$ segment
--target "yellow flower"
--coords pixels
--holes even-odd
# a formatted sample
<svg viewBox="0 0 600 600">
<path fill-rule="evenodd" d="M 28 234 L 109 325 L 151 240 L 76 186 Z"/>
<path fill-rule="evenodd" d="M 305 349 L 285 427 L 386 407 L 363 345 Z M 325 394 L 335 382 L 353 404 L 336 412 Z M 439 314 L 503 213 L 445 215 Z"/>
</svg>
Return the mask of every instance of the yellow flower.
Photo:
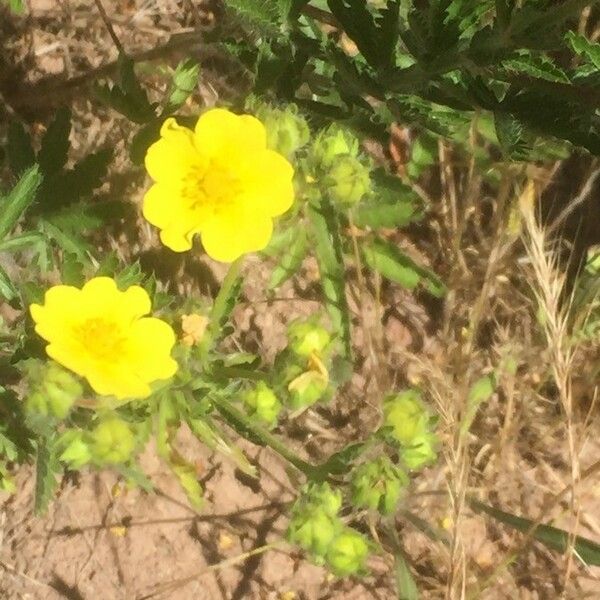
<svg viewBox="0 0 600 600">
<path fill-rule="evenodd" d="M 58 363 L 87 379 L 93 389 L 100 395 L 114 395 L 118 400 L 147 397 L 151 392 L 151 381 L 170 378 L 177 371 L 177 364 L 169 355 L 175 342 L 175 334 L 168 324 L 158 318 L 144 317 L 151 309 L 150 299 L 146 291 L 138 286 L 132 286 L 123 292 L 118 290 L 113 279 L 106 277 L 96 277 L 87 282 L 81 289 L 65 285 L 54 286 L 46 292 L 43 305 L 34 304 L 29 308 L 35 324 L 35 331 L 49 343 L 46 349 L 47 354 Z"/>
<path fill-rule="evenodd" d="M 214 259 L 224 262 L 231 262 L 245 253 L 261 250 L 267 246 L 272 234 L 272 218 L 282 214 L 290 208 L 293 200 L 293 168 L 285 158 L 276 152 L 267 149 L 265 128 L 259 120 L 249 115 L 236 115 L 226 109 L 211 109 L 199 118 L 194 131 L 178 125 L 173 118 L 167 119 L 161 129 L 161 139 L 152 145 L 146 154 L 145 165 L 155 183 L 144 196 L 143 214 L 148 221 L 161 229 L 160 236 L 164 245 L 177 252 L 190 250 L 194 234 L 200 234 L 206 253 Z"/>
</svg>

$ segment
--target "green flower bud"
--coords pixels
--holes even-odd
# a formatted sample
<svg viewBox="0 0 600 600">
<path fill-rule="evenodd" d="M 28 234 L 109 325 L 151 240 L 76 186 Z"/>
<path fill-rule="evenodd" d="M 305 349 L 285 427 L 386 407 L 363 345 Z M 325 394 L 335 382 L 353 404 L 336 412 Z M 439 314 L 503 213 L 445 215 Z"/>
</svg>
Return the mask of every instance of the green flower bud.
<svg viewBox="0 0 600 600">
<path fill-rule="evenodd" d="M 267 135 L 267 147 L 279 153 L 288 158 L 292 156 L 298 149 L 307 144 L 310 138 L 310 131 L 306 121 L 298 112 L 296 105 L 290 105 L 283 109 L 274 108 L 268 105 L 263 105 L 255 111 L 257 117 L 264 124 Z"/>
<path fill-rule="evenodd" d="M 363 507 L 377 510 L 383 514 L 389 514 L 394 512 L 408 482 L 408 478 L 404 471 L 396 466 L 386 457 L 382 457 L 377 460 L 365 463 L 355 469 L 351 483 L 353 503 L 358 507 Z"/>
<path fill-rule="evenodd" d="M 323 398 L 328 390 L 328 380 L 323 374 L 317 371 L 310 370 L 303 373 L 291 381 L 288 385 L 288 391 L 290 392 L 289 401 L 290 407 L 295 410 L 310 406 Z"/>
<path fill-rule="evenodd" d="M 133 433 L 126 422 L 117 417 L 111 417 L 98 424 L 91 434 L 91 453 L 94 459 L 101 463 L 121 463 L 127 461 L 130 457 L 135 446 L 135 441 Z"/>
<path fill-rule="evenodd" d="M 387 399 L 384 404 L 385 425 L 391 428 L 391 435 L 394 440 L 405 446 L 409 446 L 413 445 L 416 438 L 422 436 L 429 431 L 429 421 L 430 417 L 426 409 L 421 400 L 420 394 L 415 390 L 407 390 Z"/>
<path fill-rule="evenodd" d="M 334 538 L 340 526 L 340 522 L 334 517 L 328 514 L 323 510 L 318 509 L 311 511 L 304 511 L 292 516 L 290 523 L 287 536 L 289 541 L 296 544 L 317 557 L 324 557 L 331 542 Z"/>
<path fill-rule="evenodd" d="M 357 158 L 359 150 L 359 140 L 352 133 L 338 125 L 333 124 L 321 132 L 316 139 L 311 152 L 311 157 L 317 168 L 328 169 L 334 164 L 340 155 L 349 155 Z"/>
<path fill-rule="evenodd" d="M 30 376 L 35 377 L 34 389 L 26 401 L 26 410 L 46 415 L 51 414 L 62 420 L 66 417 L 74 403 L 83 394 L 83 389 L 77 378 L 54 362 L 48 362 L 41 369 L 35 368 L 30 369 Z"/>
<path fill-rule="evenodd" d="M 322 509 L 327 514 L 331 516 L 336 516 L 340 509 L 342 504 L 342 494 L 340 490 L 335 490 L 327 483 L 322 483 L 318 484 L 313 484 L 308 487 L 305 492 L 304 500 L 306 504 Z"/>
<path fill-rule="evenodd" d="M 340 205 L 349 206 L 357 204 L 370 189 L 371 181 L 370 183 L 369 169 L 353 156 L 345 155 L 338 158 L 333 166 L 328 170 L 325 181 L 328 186 L 328 191 L 332 201 Z"/>
<path fill-rule="evenodd" d="M 369 547 L 367 542 L 361 534 L 350 528 L 346 528 L 332 540 L 327 551 L 326 560 L 333 573 L 339 576 L 346 576 L 357 573 L 364 570 L 365 562 L 369 552 Z"/>
<path fill-rule="evenodd" d="M 296 355 L 304 357 L 308 357 L 312 354 L 320 355 L 330 342 L 331 338 L 329 332 L 324 328 L 309 321 L 293 321 L 288 328 L 289 346 Z"/>
<path fill-rule="evenodd" d="M 412 470 L 418 469 L 435 461 L 437 453 L 435 448 L 437 444 L 437 438 L 434 433 L 427 432 L 420 436 L 415 438 L 410 446 L 403 447 L 399 453 L 405 465 Z"/>
<path fill-rule="evenodd" d="M 58 458 L 72 469 L 77 469 L 90 462 L 92 458 L 90 448 L 84 437 L 85 434 L 81 431 L 75 430 L 67 430 L 61 437 L 58 444 L 65 448 Z"/>
<path fill-rule="evenodd" d="M 256 417 L 270 426 L 276 425 L 277 418 L 281 410 L 281 404 L 270 387 L 261 381 L 257 383 L 255 387 L 244 395 L 243 399 L 250 415 Z"/>
</svg>

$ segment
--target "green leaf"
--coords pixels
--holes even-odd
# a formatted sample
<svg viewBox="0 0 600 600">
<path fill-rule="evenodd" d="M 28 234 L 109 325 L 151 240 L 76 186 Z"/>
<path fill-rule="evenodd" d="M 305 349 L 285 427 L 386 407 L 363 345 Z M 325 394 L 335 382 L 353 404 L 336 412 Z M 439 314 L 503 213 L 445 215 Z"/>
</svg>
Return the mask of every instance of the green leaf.
<svg viewBox="0 0 600 600">
<path fill-rule="evenodd" d="M 165 115 L 172 113 L 182 106 L 197 86 L 200 69 L 200 65 L 194 60 L 189 58 L 180 62 L 177 66 L 173 75 L 168 97 L 163 113 Z"/>
<path fill-rule="evenodd" d="M 386 9 L 376 12 L 377 19 L 369 8 L 366 0 L 328 0 L 327 4 L 333 14 L 342 25 L 346 33 L 355 43 L 367 62 L 375 68 L 392 68 L 398 36 L 399 24 L 399 2 L 388 0 Z"/>
<path fill-rule="evenodd" d="M 494 374 L 490 374 L 479 379 L 472 385 L 468 396 L 466 408 L 461 420 L 460 432 L 462 436 L 466 435 L 470 429 L 472 424 L 479 409 L 483 403 L 489 400 L 495 391 L 496 387 L 496 378 Z"/>
<path fill-rule="evenodd" d="M 568 31 L 565 38 L 573 50 L 574 51 L 597 69 L 600 69 L 600 44 L 589 41 L 586 37 L 573 31 Z"/>
<path fill-rule="evenodd" d="M 501 64 L 502 67 L 510 71 L 549 81 L 564 83 L 570 83 L 569 76 L 548 57 L 527 51 L 520 51 L 516 57 L 505 60 Z"/>
<path fill-rule="evenodd" d="M 169 459 L 169 463 L 170 467 L 178 479 L 180 484 L 184 490 L 189 501 L 193 508 L 200 511 L 203 507 L 203 490 L 198 480 L 196 468 L 177 451 L 171 448 L 171 453 Z"/>
<path fill-rule="evenodd" d="M 38 244 L 43 244 L 46 240 L 45 236 L 39 232 L 31 231 L 0 241 L 0 252 L 19 252 L 31 246 L 34 246 Z"/>
<path fill-rule="evenodd" d="M 421 214 L 418 209 L 412 201 L 404 201 L 400 200 L 397 202 L 377 202 L 373 201 L 361 203 L 355 212 L 353 220 L 355 225 L 362 228 L 369 227 L 373 229 L 386 228 L 402 227 L 421 218 Z"/>
<path fill-rule="evenodd" d="M 324 198 L 319 201 L 315 200 L 308 204 L 307 212 L 315 242 L 315 251 L 320 273 L 321 285 L 326 305 L 334 330 L 340 332 L 345 356 L 349 359 L 352 354 L 350 316 L 345 291 L 345 269 L 338 222 L 337 217 L 329 202 Z"/>
<path fill-rule="evenodd" d="M 160 132 L 163 122 L 161 119 L 151 121 L 138 130 L 138 131 L 134 136 L 131 143 L 129 152 L 132 162 L 137 165 L 142 165 L 144 161 L 146 153 L 149 147 L 160 138 Z"/>
<path fill-rule="evenodd" d="M 534 527 L 535 523 L 533 520 L 511 514 L 473 499 L 469 499 L 469 503 L 474 511 L 483 512 L 504 524 L 526 534 L 533 530 L 532 537 L 552 549 L 562 554 L 566 552 L 569 546 L 569 540 L 570 536 L 568 532 L 552 526 L 541 524 Z M 584 537 L 576 536 L 574 540 L 574 550 L 577 556 L 587 565 L 600 566 L 600 545 Z"/>
<path fill-rule="evenodd" d="M 8 132 L 7 149 L 9 164 L 14 175 L 18 176 L 24 171 L 30 167 L 35 163 L 35 155 L 29 135 L 26 131 L 22 123 L 16 121 L 12 121 L 9 125 Z"/>
<path fill-rule="evenodd" d="M 415 289 L 419 284 L 423 284 L 430 293 L 437 297 L 442 297 L 445 293 L 445 287 L 439 278 L 432 271 L 418 265 L 409 257 L 402 252 L 393 244 L 380 238 L 376 238 L 370 242 L 366 243 L 362 248 L 366 263 L 373 269 L 388 279 L 410 290 Z"/>
<path fill-rule="evenodd" d="M 79 200 L 91 195 L 94 190 L 102 184 L 112 157 L 111 149 L 104 149 L 88 155 L 76 164 L 72 170 L 61 171 L 46 180 L 40 193 L 39 203 L 41 212 L 49 212 L 72 204 Z"/>
<path fill-rule="evenodd" d="M 283 1 L 263 0 L 227 0 L 226 5 L 235 11 L 242 21 L 255 28 L 260 32 L 269 35 L 275 35 L 283 21 L 281 7 Z"/>
<path fill-rule="evenodd" d="M 53 441 L 51 438 L 42 436 L 38 438 L 37 445 L 36 472 L 34 507 L 35 515 L 41 515 L 45 512 L 57 486 L 57 481 L 56 474 L 59 470 L 58 460 L 54 452 Z"/>
<path fill-rule="evenodd" d="M 54 240 L 65 252 L 73 254 L 83 263 L 87 264 L 89 261 L 88 255 L 89 251 L 89 247 L 79 236 L 72 232 L 67 230 L 61 229 L 49 220 L 40 220 L 39 225 L 49 239 Z"/>
<path fill-rule="evenodd" d="M 148 122 L 156 117 L 155 106 L 149 102 L 147 95 L 136 77 L 134 68 L 135 64 L 133 60 L 124 55 L 120 55 L 118 61 L 120 82 L 111 86 L 107 84 L 96 86 L 95 91 L 98 98 L 135 123 L 143 124 Z"/>
<path fill-rule="evenodd" d="M 44 176 L 51 175 L 61 170 L 67 161 L 69 146 L 69 136 L 71 129 L 71 111 L 67 108 L 61 108 L 56 114 L 55 118 L 50 124 L 45 134 L 42 139 L 40 150 L 38 154 L 37 161 Z"/>
<path fill-rule="evenodd" d="M 501 112 L 494 112 L 494 121 L 496 134 L 501 147 L 508 156 L 518 158 L 524 156 L 525 147 L 523 139 L 524 128 L 521 122 L 510 114 Z"/>
<path fill-rule="evenodd" d="M 24 172 L 19 181 L 10 193 L 5 197 L 0 199 L 0 240 L 4 239 L 6 235 L 10 232 L 25 211 L 35 199 L 37 190 L 42 182 L 42 176 L 37 165 L 35 165 Z"/>
<path fill-rule="evenodd" d="M 2 298 L 8 302 L 10 302 L 19 296 L 19 292 L 12 282 L 10 278 L 0 264 L 0 298 Z"/>
<path fill-rule="evenodd" d="M 23 0 L 3 0 L 4 3 L 8 5 L 9 9 L 14 13 L 20 15 L 25 11 L 25 5 Z"/>
<path fill-rule="evenodd" d="M 295 235 L 289 247 L 285 250 L 271 274 L 269 285 L 269 289 L 275 289 L 297 273 L 308 251 L 306 231 L 302 228 L 289 228 L 294 231 Z"/>
<path fill-rule="evenodd" d="M 402 553 L 398 551 L 394 555 L 394 571 L 398 593 L 398 600 L 418 600 L 419 596 L 418 589 L 406 560 Z"/>
</svg>

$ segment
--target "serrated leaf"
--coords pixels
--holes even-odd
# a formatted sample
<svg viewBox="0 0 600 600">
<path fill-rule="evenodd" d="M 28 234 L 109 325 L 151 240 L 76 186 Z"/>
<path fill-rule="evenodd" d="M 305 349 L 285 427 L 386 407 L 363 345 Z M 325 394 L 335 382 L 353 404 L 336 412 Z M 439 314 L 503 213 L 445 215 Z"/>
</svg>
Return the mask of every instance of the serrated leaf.
<svg viewBox="0 0 600 600">
<path fill-rule="evenodd" d="M 269 289 L 277 288 L 290 278 L 297 273 L 307 253 L 307 238 L 305 229 L 299 228 L 294 230 L 296 235 L 291 242 L 290 246 L 281 255 L 278 263 L 271 273 L 269 284 Z"/>
<path fill-rule="evenodd" d="M 54 119 L 50 124 L 45 134 L 42 139 L 40 150 L 37 157 L 37 161 L 44 176 L 51 175 L 61 170 L 66 163 L 70 146 L 69 141 L 69 136 L 71 129 L 71 111 L 67 108 L 62 108 L 57 111 Z"/>
<path fill-rule="evenodd" d="M 84 265 L 76 254 L 65 253 L 61 267 L 61 283 L 77 287 L 81 287 L 85 281 Z"/>
<path fill-rule="evenodd" d="M 445 293 L 445 287 L 439 278 L 432 271 L 418 265 L 409 257 L 398 249 L 396 245 L 380 238 L 376 238 L 362 246 L 363 255 L 368 266 L 376 271 L 386 278 L 410 290 L 414 289 L 421 283 L 433 296 L 442 297 Z"/>
<path fill-rule="evenodd" d="M 421 214 L 413 202 L 400 200 L 396 202 L 381 202 L 373 201 L 361 203 L 354 213 L 354 224 L 360 227 L 369 227 L 373 229 L 401 227 L 420 219 Z"/>
<path fill-rule="evenodd" d="M 565 38 L 571 47 L 577 54 L 585 59 L 597 69 L 600 69 L 600 44 L 592 42 L 584 36 L 573 31 L 568 31 Z"/>
<path fill-rule="evenodd" d="M 160 138 L 160 130 L 162 126 L 162 120 L 153 120 L 138 130 L 131 142 L 129 151 L 132 162 L 137 165 L 143 164 L 147 150 L 150 146 Z"/>
<path fill-rule="evenodd" d="M 169 462 L 171 469 L 178 479 L 180 484 L 185 492 L 189 502 L 197 510 L 201 510 L 204 504 L 203 497 L 203 489 L 199 482 L 197 472 L 195 467 L 181 456 L 178 452 L 172 450 Z"/>
<path fill-rule="evenodd" d="M 522 123 L 510 114 L 497 111 L 494 115 L 494 121 L 496 134 L 501 147 L 509 156 L 521 155 L 524 149 L 523 136 L 524 129 Z"/>
<path fill-rule="evenodd" d="M 549 525 L 541 524 L 536 526 L 533 520 L 515 515 L 485 504 L 474 499 L 470 499 L 469 504 L 476 512 L 483 512 L 504 524 L 526 534 L 533 530 L 532 537 L 552 549 L 562 554 L 566 552 L 569 546 L 570 534 L 566 531 Z M 575 536 L 573 543 L 575 555 L 587 565 L 600 566 L 600 545 L 582 536 Z"/>
<path fill-rule="evenodd" d="M 88 255 L 89 247 L 79 236 L 67 230 L 61 229 L 48 220 L 40 219 L 39 225 L 49 239 L 54 240 L 63 251 L 76 255 L 79 260 L 84 263 L 89 263 Z"/>
<path fill-rule="evenodd" d="M 393 59 L 398 36 L 399 3 L 394 1 L 387 2 L 387 8 L 376 13 L 377 17 L 369 9 L 366 0 L 328 0 L 327 3 L 332 13 L 341 24 L 347 34 L 356 45 L 367 62 L 375 68 L 390 68 L 393 63 Z"/>
<path fill-rule="evenodd" d="M 57 173 L 45 182 L 40 193 L 40 208 L 41 212 L 53 211 L 71 204 L 92 194 L 94 190 L 102 184 L 112 157 L 111 149 L 104 149 L 88 155 L 80 161 L 71 169 Z"/>
<path fill-rule="evenodd" d="M 165 115 L 170 114 L 182 106 L 197 86 L 200 69 L 200 65 L 194 60 L 189 58 L 180 62 L 177 66 L 173 74 L 171 86 L 163 113 Z"/>
<path fill-rule="evenodd" d="M 502 67 L 510 71 L 549 81 L 564 83 L 570 83 L 569 77 L 562 69 L 552 62 L 551 58 L 541 55 L 537 55 L 527 51 L 520 51 L 518 56 L 506 60 L 501 63 Z"/>
<path fill-rule="evenodd" d="M 31 246 L 34 246 L 38 244 L 42 244 L 46 241 L 44 235 L 39 232 L 31 231 L 0 241 L 0 252 L 19 252 Z"/>
<path fill-rule="evenodd" d="M 334 330 L 340 332 L 345 356 L 350 359 L 352 352 L 350 316 L 345 291 L 345 269 L 337 216 L 327 200 L 323 198 L 319 201 L 314 200 L 308 205 L 307 212 L 315 242 L 315 253 L 319 269 L 321 286 L 327 308 Z"/>
<path fill-rule="evenodd" d="M 22 123 L 13 120 L 9 125 L 8 132 L 7 149 L 9 164 L 14 175 L 18 176 L 35 163 L 35 155 L 29 135 L 26 131 Z"/>
<path fill-rule="evenodd" d="M 19 292 L 4 269 L 0 266 L 0 298 L 3 298 L 5 301 L 10 302 L 19 296 Z"/>
<path fill-rule="evenodd" d="M 9 233 L 26 210 L 36 198 L 36 194 L 43 180 L 37 164 L 24 172 L 19 181 L 8 195 L 0 199 L 0 240 L 4 239 L 7 234 Z"/>
<path fill-rule="evenodd" d="M 133 60 L 124 55 L 120 55 L 118 60 L 119 70 L 119 83 L 111 86 L 107 84 L 95 86 L 95 91 L 98 98 L 134 122 L 141 124 L 147 123 L 156 117 L 155 106 L 149 102 L 147 95 L 136 77 L 134 68 L 135 64 Z"/>
<path fill-rule="evenodd" d="M 54 452 L 52 439 L 41 436 L 37 442 L 36 475 L 34 505 L 34 510 L 37 516 L 46 512 L 49 503 L 57 487 L 57 481 L 56 474 L 59 470 L 59 464 Z"/>
<path fill-rule="evenodd" d="M 269 35 L 275 35 L 283 21 L 281 11 L 278 5 L 279 3 L 272 0 L 227 0 L 227 6 L 233 9 L 240 18 L 248 24 L 254 27 L 259 31 Z"/>
</svg>

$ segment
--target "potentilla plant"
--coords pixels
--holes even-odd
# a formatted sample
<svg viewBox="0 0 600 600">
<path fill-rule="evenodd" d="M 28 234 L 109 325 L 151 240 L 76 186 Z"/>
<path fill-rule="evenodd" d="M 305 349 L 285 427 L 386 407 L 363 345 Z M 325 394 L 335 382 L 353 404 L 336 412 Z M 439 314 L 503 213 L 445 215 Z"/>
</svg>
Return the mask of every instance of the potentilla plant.
<svg viewBox="0 0 600 600">
<path fill-rule="evenodd" d="M 139 127 L 129 145 L 132 164 L 144 167 L 149 180 L 140 211 L 162 246 L 193 258 L 200 253 L 229 266 L 216 297 L 210 300 L 168 293 L 157 276 L 91 244 L 89 233 L 114 220 L 135 221 L 140 215 L 122 202 L 91 201 L 105 180 L 112 154 L 103 148 L 75 162 L 69 160 L 71 111 L 60 109 L 37 144 L 17 120 L 9 125 L 6 156 L 13 186 L 0 200 L 0 255 L 8 259 L 0 267 L 0 294 L 20 315 L 8 322 L 0 321 L 0 489 L 15 491 L 15 467 L 32 460 L 36 468 L 35 510 L 45 511 L 65 470 L 109 469 L 150 493 L 154 487 L 137 460 L 151 440 L 196 509 L 206 510 L 194 460 L 177 447 L 177 432 L 184 425 L 209 448 L 223 453 L 251 478 L 258 470 L 236 445 L 233 432 L 280 455 L 287 462 L 298 493 L 291 507 L 286 539 L 338 577 L 366 574 L 371 555 L 393 556 L 404 596 L 416 598 L 396 520 L 407 513 L 412 481 L 435 462 L 440 448 L 435 416 L 419 389 L 387 390 L 380 399 L 380 422 L 341 449 L 312 461 L 285 436 L 287 425 L 331 402 L 356 369 L 356 351 L 348 302 L 349 265 L 358 276 L 386 279 L 392 285 L 442 299 L 447 289 L 435 272 L 400 250 L 389 232 L 422 219 L 427 208 L 412 184 L 436 162 L 435 149 L 440 139 L 451 140 L 461 153 L 469 146 L 471 113 L 476 111 L 486 143 L 507 159 L 539 156 L 539 137 L 546 133 L 546 155 L 557 155 L 573 144 L 599 152 L 594 86 L 599 46 L 564 27 L 580 3 L 516 2 L 318 2 L 228 1 L 234 35 L 216 41 L 253 81 L 253 92 L 190 116 L 183 108 L 200 77 L 199 65 L 187 58 L 174 69 L 164 96 L 152 99 L 136 76 L 133 59 L 120 53 L 116 82 L 95 86 L 96 97 Z M 318 266 L 322 310 L 287 325 L 287 343 L 270 366 L 258 356 L 227 344 L 243 281 L 244 257 L 259 253 L 272 267 L 267 293 L 271 295 L 313 258 Z M 385 143 L 395 120 L 414 126 L 416 139 L 403 178 L 391 173 L 365 152 L 365 138 Z M 474 385 L 470 398 L 474 407 L 494 393 L 495 376 L 486 376 Z M 562 69 L 546 52 L 559 46 L 570 53 L 574 67 Z M 475 157 L 494 186 L 492 160 L 487 154 Z"/>
</svg>

